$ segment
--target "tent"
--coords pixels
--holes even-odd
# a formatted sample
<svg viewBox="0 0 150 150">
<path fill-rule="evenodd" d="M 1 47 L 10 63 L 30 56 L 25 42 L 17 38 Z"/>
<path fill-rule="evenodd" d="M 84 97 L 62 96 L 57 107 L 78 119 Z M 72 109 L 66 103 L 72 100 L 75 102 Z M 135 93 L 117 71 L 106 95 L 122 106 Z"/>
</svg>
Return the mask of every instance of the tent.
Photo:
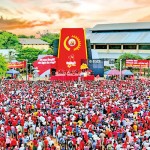
<svg viewBox="0 0 150 150">
<path fill-rule="evenodd" d="M 107 75 L 108 74 L 110 70 L 108 70 L 104 72 L 104 75 Z"/>
<path fill-rule="evenodd" d="M 107 75 L 120 75 L 120 71 L 115 69 L 113 69 L 109 71 L 108 70 Z"/>
<path fill-rule="evenodd" d="M 135 75 L 129 70 L 123 70 L 122 73 L 122 75 L 125 75 L 123 76 L 128 75 Z"/>
<path fill-rule="evenodd" d="M 19 74 L 19 71 L 13 70 L 15 69 L 10 69 L 10 70 L 5 73 L 7 74 L 11 74 L 12 75 Z"/>
</svg>

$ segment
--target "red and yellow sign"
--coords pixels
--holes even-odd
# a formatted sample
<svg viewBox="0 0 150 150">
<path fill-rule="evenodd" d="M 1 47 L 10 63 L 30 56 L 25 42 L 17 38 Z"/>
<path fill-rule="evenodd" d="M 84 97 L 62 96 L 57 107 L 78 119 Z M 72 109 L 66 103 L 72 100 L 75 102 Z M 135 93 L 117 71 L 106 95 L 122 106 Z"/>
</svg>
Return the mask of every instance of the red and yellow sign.
<svg viewBox="0 0 150 150">
<path fill-rule="evenodd" d="M 61 31 L 60 41 L 59 45 L 58 58 L 58 70 L 80 70 L 81 62 L 82 59 L 87 59 L 86 38 L 85 40 L 84 28 L 63 28 Z"/>
<path fill-rule="evenodd" d="M 8 64 L 8 68 L 26 68 L 26 61 L 21 61 L 23 62 L 9 62 Z"/>
<path fill-rule="evenodd" d="M 130 67 L 139 68 L 146 68 L 150 67 L 150 60 L 126 60 L 126 67 Z"/>
</svg>

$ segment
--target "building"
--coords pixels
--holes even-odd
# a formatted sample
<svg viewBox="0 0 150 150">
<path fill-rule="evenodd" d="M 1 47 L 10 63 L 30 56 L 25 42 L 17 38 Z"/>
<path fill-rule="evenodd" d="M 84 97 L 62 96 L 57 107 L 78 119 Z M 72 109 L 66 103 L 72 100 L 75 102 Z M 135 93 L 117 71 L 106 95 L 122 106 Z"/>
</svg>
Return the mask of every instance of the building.
<svg viewBox="0 0 150 150">
<path fill-rule="evenodd" d="M 30 47 L 30 48 L 41 49 L 48 50 L 49 48 L 49 43 L 46 42 L 40 39 L 25 38 L 19 38 L 19 42 L 21 43 L 23 48 Z"/>
<path fill-rule="evenodd" d="M 136 23 L 124 23 L 104 24 L 99 24 L 90 29 L 87 30 L 86 34 L 86 38 L 91 40 L 90 41 L 91 45 L 92 59 L 100 59 L 104 58 L 105 60 L 105 66 L 106 64 L 110 65 L 114 63 L 114 60 L 124 53 L 129 53 L 136 54 L 145 58 L 149 56 L 150 56 L 150 22 L 138 22 Z"/>
<path fill-rule="evenodd" d="M 5 57 L 7 61 L 11 61 L 15 59 L 16 50 L 12 49 L 0 49 L 0 54 Z"/>
</svg>

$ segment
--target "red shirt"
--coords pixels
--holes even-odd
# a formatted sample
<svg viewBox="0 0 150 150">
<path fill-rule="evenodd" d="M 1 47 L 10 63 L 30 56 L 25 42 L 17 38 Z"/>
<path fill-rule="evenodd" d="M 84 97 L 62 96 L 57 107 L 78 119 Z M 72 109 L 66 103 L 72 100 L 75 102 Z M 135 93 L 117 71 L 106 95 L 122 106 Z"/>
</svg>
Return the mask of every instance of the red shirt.
<svg viewBox="0 0 150 150">
<path fill-rule="evenodd" d="M 10 144 L 11 148 L 12 146 L 16 146 L 17 144 L 17 143 L 16 139 L 12 139 Z"/>
<path fill-rule="evenodd" d="M 83 142 L 85 141 L 81 140 L 80 145 L 80 149 L 83 150 L 84 148 L 85 143 Z"/>
</svg>

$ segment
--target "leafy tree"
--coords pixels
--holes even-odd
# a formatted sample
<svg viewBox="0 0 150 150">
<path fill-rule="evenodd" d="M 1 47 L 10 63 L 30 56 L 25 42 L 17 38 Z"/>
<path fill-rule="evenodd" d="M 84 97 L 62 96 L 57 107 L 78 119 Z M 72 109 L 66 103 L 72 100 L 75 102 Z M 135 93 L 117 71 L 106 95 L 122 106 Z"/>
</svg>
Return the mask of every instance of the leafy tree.
<svg viewBox="0 0 150 150">
<path fill-rule="evenodd" d="M 18 51 L 17 58 L 18 61 L 22 61 L 27 59 L 29 63 L 32 63 L 37 60 L 38 56 L 38 55 L 42 54 L 43 50 L 41 50 L 33 48 L 25 47 L 27 48 L 24 48 Z"/>
<path fill-rule="evenodd" d="M 35 36 L 33 35 L 28 36 L 24 35 L 18 35 L 18 38 L 35 38 Z"/>
<path fill-rule="evenodd" d="M 0 54 L 0 73 L 1 75 L 7 71 L 7 62 L 5 58 L 5 57 Z"/>
<path fill-rule="evenodd" d="M 122 68 L 126 67 L 125 66 L 125 63 L 127 59 L 135 59 L 133 60 L 143 59 L 141 56 L 129 53 L 124 53 L 124 54 L 120 56 L 117 60 L 115 65 L 118 70 L 120 67 L 120 59 L 122 59 L 121 63 L 122 61 Z"/>
<path fill-rule="evenodd" d="M 45 33 L 47 34 L 43 34 L 41 37 L 42 40 L 48 42 L 49 43 L 51 48 L 53 47 L 53 42 L 54 40 L 59 38 L 59 34 L 55 33 Z"/>
<path fill-rule="evenodd" d="M 49 48 L 48 50 L 43 50 L 42 53 L 44 55 L 52 55 L 53 53 L 53 49 Z"/>
<path fill-rule="evenodd" d="M 0 48 L 3 49 L 13 49 L 17 50 L 23 47 L 21 45 L 19 42 L 18 37 L 14 34 L 13 34 L 9 32 L 4 31 L 0 32 Z"/>
<path fill-rule="evenodd" d="M 150 60 L 150 56 L 149 56 L 145 59 Z"/>
</svg>

